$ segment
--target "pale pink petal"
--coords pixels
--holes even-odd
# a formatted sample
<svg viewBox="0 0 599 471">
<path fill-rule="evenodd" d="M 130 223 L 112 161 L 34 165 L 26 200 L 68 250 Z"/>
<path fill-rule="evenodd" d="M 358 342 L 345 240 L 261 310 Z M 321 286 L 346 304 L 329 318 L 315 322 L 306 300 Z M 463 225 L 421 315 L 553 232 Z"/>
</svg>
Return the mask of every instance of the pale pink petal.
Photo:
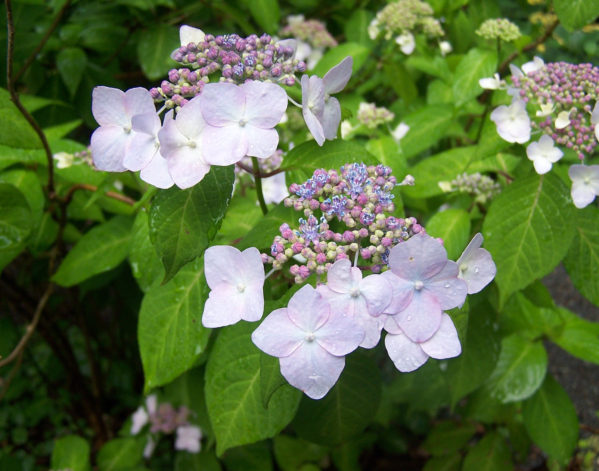
<svg viewBox="0 0 599 471">
<path fill-rule="evenodd" d="M 375 317 L 366 314 L 356 315 L 356 320 L 358 324 L 365 332 L 364 338 L 359 346 L 367 349 L 374 348 L 379 342 L 382 329 L 385 324 L 386 318 L 388 316 L 382 315 Z"/>
<path fill-rule="evenodd" d="M 458 261 L 458 264 L 460 272 L 459 277 L 467 283 L 468 289 L 468 294 L 473 294 L 480 291 L 493 280 L 496 274 L 496 267 L 491 255 L 486 249 L 481 248 L 477 248 L 462 255 Z"/>
<path fill-rule="evenodd" d="M 454 262 L 449 260 L 441 271 L 425 282 L 424 289 L 434 295 L 439 303 L 442 310 L 451 309 L 464 303 L 468 289 L 467 284 L 462 280 L 457 277 L 459 272 L 458 265 Z"/>
<path fill-rule="evenodd" d="M 331 388 L 335 385 L 345 365 L 345 358 L 335 356 L 330 354 L 315 342 L 305 344 L 290 355 L 280 359 L 281 373 L 291 385 L 301 390 L 312 399 L 319 399 L 325 396 Z"/>
<path fill-rule="evenodd" d="M 330 94 L 337 93 L 344 89 L 351 77 L 352 72 L 353 60 L 351 56 L 346 56 L 342 61 L 327 72 L 323 78 L 326 93 Z"/>
<path fill-rule="evenodd" d="M 329 318 L 331 310 L 329 304 L 322 295 L 309 285 L 305 285 L 293 295 L 288 304 L 288 313 L 289 317 L 299 328 L 308 333 L 317 331 Z"/>
<path fill-rule="evenodd" d="M 156 153 L 152 159 L 140 172 L 140 178 L 144 181 L 158 188 L 165 189 L 169 188 L 174 185 L 174 181 L 170 175 L 167 161 L 160 153 Z"/>
<path fill-rule="evenodd" d="M 386 315 L 384 319 L 385 320 L 383 329 L 384 328 L 388 333 L 396 335 L 401 334 L 403 335 L 403 332 L 399 326 L 396 321 L 396 316 Z"/>
<path fill-rule="evenodd" d="M 413 282 L 404 279 L 397 276 L 390 270 L 389 270 L 381 274 L 390 284 L 392 288 L 392 297 L 391 301 L 384 311 L 385 314 L 393 315 L 396 314 L 405 308 L 411 301 L 414 291 L 414 286 Z"/>
<path fill-rule="evenodd" d="M 208 248 L 204 253 L 204 271 L 207 283 L 210 288 L 214 289 L 222 284 L 227 284 L 237 286 L 237 284 L 247 282 L 243 272 L 246 267 L 244 256 L 237 248 L 226 245 L 216 245 Z M 262 278 L 265 276 L 262 271 Z"/>
<path fill-rule="evenodd" d="M 278 124 L 287 108 L 288 100 L 287 94 L 283 88 L 277 84 L 257 81 L 249 81 L 239 87 L 245 92 L 245 118 L 250 125 L 255 127 L 267 129 L 272 128 Z"/>
<path fill-rule="evenodd" d="M 306 334 L 300 329 L 289 319 L 286 308 L 282 308 L 271 312 L 263 321 L 257 329 L 253 332 L 251 337 L 254 344 L 262 351 L 272 356 L 281 357 L 285 357 L 291 355 L 304 341 Z"/>
<path fill-rule="evenodd" d="M 182 25 L 179 30 L 179 33 L 181 46 L 186 46 L 190 43 L 194 43 L 196 44 L 204 41 L 205 33 L 200 29 L 196 28 L 186 25 Z"/>
<path fill-rule="evenodd" d="M 210 165 L 205 162 L 200 151 L 196 148 L 192 148 L 184 146 L 166 156 L 169 172 L 174 182 L 179 188 L 184 189 L 191 187 L 200 182 L 210 169 Z"/>
<path fill-rule="evenodd" d="M 396 322 L 410 339 L 415 342 L 422 342 L 428 340 L 438 329 L 441 321 L 442 311 L 438 301 L 435 296 L 424 290 L 419 291 L 415 291 L 412 299 L 409 305 L 399 313 L 394 316 Z"/>
<path fill-rule="evenodd" d="M 321 285 L 317 287 L 317 291 L 329 302 L 331 309 L 337 312 L 344 313 L 350 316 L 354 316 L 354 304 L 353 299 L 348 292 L 337 292 L 332 290 L 326 285 Z"/>
<path fill-rule="evenodd" d="M 389 265 L 393 273 L 398 276 L 405 279 L 414 281 L 419 280 L 423 281 L 431 277 L 443 269 L 447 260 L 447 254 L 445 248 L 435 239 L 423 232 L 412 237 L 407 241 L 398 244 L 391 249 L 389 257 Z"/>
<path fill-rule="evenodd" d="M 149 91 L 147 89 L 140 87 L 136 87 L 126 91 L 124 97 L 124 104 L 126 113 L 129 118 L 139 114 L 152 113 L 156 113 L 154 102 Z"/>
<path fill-rule="evenodd" d="M 160 144 L 157 138 L 157 133 L 160 128 L 160 121 L 158 117 L 155 113 L 145 113 L 147 114 L 137 115 L 132 118 L 132 123 L 133 131 L 130 143 L 123 161 L 123 165 L 128 169 L 132 171 L 138 171 L 147 166 L 158 152 Z"/>
<path fill-rule="evenodd" d="M 277 149 L 279 139 L 279 135 L 275 129 L 264 129 L 252 126 L 249 124 L 244 128 L 245 134 L 245 138 L 247 142 L 247 148 L 246 155 L 261 158 L 269 158 Z"/>
<path fill-rule="evenodd" d="M 152 415 L 156 413 L 158 406 L 157 394 L 152 394 L 146 397 L 146 407 L 149 414 Z"/>
<path fill-rule="evenodd" d="M 224 166 L 235 163 L 242 159 L 248 152 L 248 141 L 246 132 L 236 124 L 220 127 L 208 126 L 204 129 L 202 146 L 204 159 L 210 164 Z"/>
<path fill-rule="evenodd" d="M 456 329 L 449 315 L 443 312 L 443 314 L 440 326 L 438 330 L 431 339 L 420 344 L 420 346 L 425 353 L 431 357 L 437 359 L 444 359 L 458 356 L 461 352 L 461 346 Z"/>
<path fill-rule="evenodd" d="M 333 97 L 330 97 L 325 103 L 321 120 L 325 137 L 327 140 L 334 140 L 337 136 L 337 132 L 341 118 L 341 110 L 340 105 L 337 99 Z"/>
<path fill-rule="evenodd" d="M 217 289 L 211 291 L 208 298 L 205 302 L 202 317 L 202 323 L 204 327 L 211 328 L 216 328 L 234 324 L 241 320 L 243 311 L 245 307 L 243 296 L 239 294 L 234 286 L 220 285 Z"/>
<path fill-rule="evenodd" d="M 316 331 L 315 339 L 323 348 L 333 355 L 340 356 L 346 355 L 355 350 L 360 344 L 364 337 L 364 332 L 362 328 L 351 316 L 335 311 L 331 313 L 328 320 L 321 328 Z"/>
<path fill-rule="evenodd" d="M 121 172 L 126 170 L 122 163 L 126 153 L 130 140 L 130 134 L 125 133 L 122 127 L 114 126 L 101 126 L 92 133 L 90 146 L 93 161 L 95 167 L 100 170 L 116 172 Z"/>
<path fill-rule="evenodd" d="M 212 126 L 224 126 L 239 122 L 243 118 L 245 109 L 245 93 L 242 88 L 234 84 L 221 82 L 222 83 L 210 83 L 205 85 L 202 91 L 200 103 L 201 112 L 205 121 Z"/>
<path fill-rule="evenodd" d="M 179 450 L 183 450 L 187 451 L 191 453 L 197 453 L 200 451 L 200 447 L 201 431 L 199 427 L 190 425 L 181 425 L 177 427 L 176 434 L 175 449 Z"/>
<path fill-rule="evenodd" d="M 573 202 L 576 207 L 580 209 L 585 207 L 594 201 L 596 194 L 589 186 L 573 183 L 571 190 L 571 195 Z"/>
<path fill-rule="evenodd" d="M 355 285 L 361 281 L 361 274 L 358 268 L 357 274 L 351 270 L 351 262 L 347 259 L 342 259 L 336 261 L 329 269 L 327 273 L 327 287 L 331 290 L 338 293 L 349 293 Z"/>
<path fill-rule="evenodd" d="M 197 137 L 201 135 L 202 132 L 207 125 L 203 117 L 201 110 L 201 96 L 197 96 L 191 100 L 178 112 L 175 120 L 178 130 L 189 139 L 198 140 Z M 165 115 L 165 126 L 168 117 Z"/>
<path fill-rule="evenodd" d="M 98 86 L 93 89 L 92 94 L 92 113 L 96 121 L 102 126 L 108 126 L 112 125 L 116 126 L 125 127 L 130 124 L 130 116 L 127 115 L 125 107 L 125 93 L 121 90 L 114 88 L 103 86 Z"/>
<path fill-rule="evenodd" d="M 377 316 L 383 313 L 392 300 L 393 294 L 393 288 L 387 279 L 381 275 L 371 275 L 364 278 L 359 285 L 361 294 L 363 295 L 367 302 L 368 308 L 368 313 L 372 316 Z"/>
<path fill-rule="evenodd" d="M 140 406 L 135 412 L 132 417 L 131 435 L 136 435 L 148 422 L 149 417 L 144 407 Z"/>
<path fill-rule="evenodd" d="M 243 278 L 245 279 L 248 286 L 253 285 L 263 286 L 265 277 L 264 266 L 260 253 L 256 247 L 250 247 L 241 252 L 241 257 L 243 261 Z"/>
<path fill-rule="evenodd" d="M 406 335 L 400 334 L 397 335 L 387 334 L 385 338 L 385 345 L 389 356 L 398 370 L 402 372 L 410 372 L 416 370 L 428 360 L 428 356 L 417 343 L 412 342 Z"/>
</svg>

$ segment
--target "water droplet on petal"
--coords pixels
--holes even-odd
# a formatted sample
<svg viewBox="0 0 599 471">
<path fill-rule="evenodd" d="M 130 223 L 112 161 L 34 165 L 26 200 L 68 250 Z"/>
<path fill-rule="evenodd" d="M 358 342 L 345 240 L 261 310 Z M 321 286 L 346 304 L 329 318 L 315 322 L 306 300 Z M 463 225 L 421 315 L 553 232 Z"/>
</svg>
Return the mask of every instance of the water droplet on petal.
<svg viewBox="0 0 599 471">
<path fill-rule="evenodd" d="M 474 272 L 477 273 L 479 272 L 479 268 L 477 267 L 475 267 Z"/>
<path fill-rule="evenodd" d="M 449 288 L 450 286 L 450 284 L 449 283 L 445 283 L 444 286 L 445 288 Z"/>
<path fill-rule="evenodd" d="M 412 316 L 408 316 L 407 319 L 407 321 L 411 321 L 412 320 Z"/>
</svg>

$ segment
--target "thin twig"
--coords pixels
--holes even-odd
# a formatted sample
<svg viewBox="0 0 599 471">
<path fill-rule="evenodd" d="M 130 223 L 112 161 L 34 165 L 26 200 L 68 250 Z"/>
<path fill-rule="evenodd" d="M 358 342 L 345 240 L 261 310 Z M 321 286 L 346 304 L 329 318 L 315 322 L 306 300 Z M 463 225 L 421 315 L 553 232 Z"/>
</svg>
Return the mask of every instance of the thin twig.
<svg viewBox="0 0 599 471">
<path fill-rule="evenodd" d="M 552 34 L 559 24 L 559 19 L 556 19 L 545 31 L 543 35 L 538 38 L 534 41 L 525 45 L 522 49 L 522 51 L 516 51 L 511 54 L 502 62 L 498 70 L 501 75 L 504 70 L 505 71 L 511 62 L 522 52 L 526 52 L 532 50 L 536 48 L 541 44 L 545 42 Z"/>
<path fill-rule="evenodd" d="M 276 175 L 285 171 L 286 170 L 281 168 L 273 170 L 269 172 L 263 173 L 259 171 L 256 174 L 256 171 L 248 166 L 240 162 L 237 162 L 236 165 L 243 170 L 255 177 L 266 178 Z"/>
<path fill-rule="evenodd" d="M 22 350 L 18 353 L 18 357 L 16 362 L 10 371 L 8 375 L 4 378 L 2 378 L 1 385 L 2 389 L 0 391 L 0 402 L 7 392 L 16 374 L 22 365 L 23 357 L 24 350 Z"/>
<path fill-rule="evenodd" d="M 15 75 L 13 80 L 15 84 L 20 80 L 26 71 L 31 65 L 41 51 L 52 34 L 57 27 L 64 14 L 66 10 L 70 5 L 72 0 L 67 0 L 57 14 L 52 23 L 39 43 L 20 69 Z"/>
<path fill-rule="evenodd" d="M 39 137 L 46 154 L 48 165 L 48 181 L 47 188 L 50 201 L 55 198 L 54 181 L 54 173 L 52 153 L 48 142 L 44 132 L 29 112 L 24 107 L 21 102 L 15 89 L 15 84 L 12 77 L 14 46 L 14 37 L 15 33 L 12 12 L 12 4 L 11 0 L 6 0 L 7 30 L 7 88 L 10 94 L 11 100 L 19 110 Z"/>
<path fill-rule="evenodd" d="M 68 191 L 65 197 L 64 196 L 63 204 L 68 205 L 72 199 L 74 194 L 78 190 L 85 190 L 89 191 L 94 192 L 98 191 L 98 187 L 88 184 L 74 184 Z M 136 201 L 126 196 L 115 192 L 109 191 L 105 193 L 104 192 L 104 196 L 120 201 L 131 206 L 135 206 Z"/>
<path fill-rule="evenodd" d="M 30 324 L 26 327 L 26 331 L 25 333 L 17 345 L 8 356 L 0 361 L 0 367 L 3 367 L 16 359 L 27 344 L 34 332 L 40 319 L 42 313 L 54 289 L 54 284 L 50 283 L 39 301 Z"/>
</svg>

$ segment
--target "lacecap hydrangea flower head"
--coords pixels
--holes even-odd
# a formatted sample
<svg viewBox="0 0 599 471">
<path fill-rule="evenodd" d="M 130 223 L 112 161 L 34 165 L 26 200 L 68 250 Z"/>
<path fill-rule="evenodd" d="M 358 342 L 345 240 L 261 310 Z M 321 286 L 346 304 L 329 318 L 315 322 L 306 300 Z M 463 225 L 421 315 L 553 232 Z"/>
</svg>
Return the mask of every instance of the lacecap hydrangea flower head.
<svg viewBox="0 0 599 471">
<path fill-rule="evenodd" d="M 292 40 L 277 41 L 268 35 L 241 37 L 235 34 L 214 36 L 184 25 L 180 31 L 181 46 L 170 55 L 183 66 L 169 71 L 167 80 L 149 91 L 139 87 L 125 92 L 107 87 L 98 87 L 93 91 L 92 112 L 100 127 L 94 131 L 91 140 L 91 152 L 94 165 L 101 170 L 119 172 L 128 170 L 139 171 L 141 179 L 160 188 L 168 188 L 174 184 L 183 189 L 191 187 L 203 179 L 212 165 L 226 166 L 238 163 L 248 156 L 266 159 L 277 150 L 279 135 L 275 128 L 284 116 L 289 98 L 283 87 L 294 85 L 298 80 L 296 74 L 306 71 L 305 63 L 294 58 L 296 41 Z M 303 104 L 304 114 L 309 130 L 320 145 L 327 139 L 335 139 L 341 116 L 339 101 L 329 95 L 343 90 L 351 75 L 352 58 L 348 57 L 321 78 L 316 76 L 302 76 Z"/>
<path fill-rule="evenodd" d="M 304 285 L 290 298 L 287 306 L 269 313 L 252 335 L 253 343 L 265 353 L 279 358 L 281 373 L 289 383 L 314 399 L 322 398 L 336 383 L 345 365 L 345 356 L 358 348 L 374 348 L 380 343 L 382 331 L 386 331 L 385 344 L 393 363 L 402 372 L 413 371 L 430 358 L 445 359 L 459 355 L 461 348 L 459 338 L 451 317 L 445 311 L 463 305 L 467 294 L 479 291 L 494 278 L 495 267 L 489 253 L 481 248 L 482 236 L 477 235 L 457 263 L 448 259 L 441 240 L 432 237 L 412 218 L 396 218 L 385 213 L 394 209 L 390 192 L 395 182 L 389 167 L 346 164 L 340 171 L 319 169 L 304 183 L 291 185 L 286 205 L 303 212 L 295 230 L 290 224 L 283 224 L 271 247 L 271 255 L 259 254 L 253 247 L 242 252 L 232 247 L 216 246 L 205 251 L 205 272 L 211 292 L 204 308 L 203 325 L 218 328 L 242 320 L 253 322 L 261 319 L 264 304 L 262 290 L 264 279 L 273 274 L 282 279 Z M 272 264 L 273 268 L 265 278 L 262 263 Z M 316 288 L 306 282 L 311 275 L 317 275 Z M 342 229 L 338 232 L 329 229 L 329 222 Z"/>
</svg>

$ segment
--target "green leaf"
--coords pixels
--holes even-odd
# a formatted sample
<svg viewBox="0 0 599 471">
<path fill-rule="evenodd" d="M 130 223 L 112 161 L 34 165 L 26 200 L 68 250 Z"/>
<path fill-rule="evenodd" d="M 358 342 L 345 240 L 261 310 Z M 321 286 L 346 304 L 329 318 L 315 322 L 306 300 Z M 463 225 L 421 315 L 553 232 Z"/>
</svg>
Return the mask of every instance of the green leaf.
<svg viewBox="0 0 599 471">
<path fill-rule="evenodd" d="M 522 179 L 518 179 L 508 186 L 493 201 L 483 225 L 483 233 L 487 248 L 492 255 L 497 267 L 497 274 L 495 280 L 500 290 L 500 305 L 504 303 L 511 294 L 552 271 L 566 253 L 575 232 L 563 230 L 564 227 L 569 227 L 573 218 L 573 207 L 568 195 L 569 191 L 558 176 L 550 173 L 542 176 L 534 175 Z"/>
<path fill-rule="evenodd" d="M 73 97 L 77 91 L 87 64 L 87 57 L 85 53 L 81 48 L 75 47 L 69 47 L 64 49 L 63 49 L 57 54 L 56 61 L 56 65 L 62 79 L 70 93 L 71 97 Z"/>
<path fill-rule="evenodd" d="M 327 448 L 296 438 L 281 434 L 274 438 L 274 453 L 278 466 L 284 471 L 296 471 L 304 464 L 310 462 L 318 462 L 327 455 Z"/>
<path fill-rule="evenodd" d="M 31 231 L 31 212 L 25 197 L 15 186 L 5 183 L 0 183 L 0 271 L 22 251 L 25 246 L 25 242 Z"/>
<path fill-rule="evenodd" d="M 93 228 L 83 236 L 67 255 L 52 278 L 57 284 L 67 287 L 75 285 L 95 275 L 111 270 L 120 264 L 128 256 L 131 238 L 132 218 L 125 216 L 116 216 L 109 221 Z"/>
<path fill-rule="evenodd" d="M 460 453 L 454 453 L 448 456 L 434 457 L 428 460 L 423 467 L 423 471 L 458 471 L 462 468 L 459 466 L 461 465 L 462 457 Z"/>
<path fill-rule="evenodd" d="M 436 144 L 436 142 L 444 136 L 446 131 L 452 123 L 454 118 L 453 113 L 453 107 L 445 105 L 432 105 L 422 107 L 406 116 L 403 120 L 411 128 L 401 141 L 401 146 L 407 158 L 414 156 L 425 150 L 430 148 Z"/>
<path fill-rule="evenodd" d="M 303 398 L 293 424 L 294 428 L 301 438 L 316 443 L 326 445 L 334 445 L 339 444 L 359 434 L 374 418 L 381 393 L 381 380 L 379 370 L 374 361 L 368 354 L 359 351 L 346 358 L 346 365 L 337 383 L 328 393 L 325 397 L 319 400 L 313 400 L 307 397 Z"/>
<path fill-rule="evenodd" d="M 487 386 L 490 390 L 492 396 L 504 403 L 522 400 L 531 396 L 541 385 L 545 376 L 547 368 L 547 354 L 541 342 L 528 340 L 516 334 L 503 338 L 501 352 L 496 367 L 488 381 Z"/>
<path fill-rule="evenodd" d="M 265 441 L 242 446 L 227 450 L 223 458 L 227 471 L 273 471 L 273 464 L 269 444 Z"/>
<path fill-rule="evenodd" d="M 366 145 L 366 149 L 373 155 L 383 164 L 392 168 L 394 177 L 395 176 L 400 182 L 403 177 L 409 173 L 406 159 L 396 141 L 390 136 L 386 136 L 378 139 L 369 139 Z"/>
<path fill-rule="evenodd" d="M 154 198 L 149 216 L 150 236 L 165 267 L 165 281 L 171 279 L 183 265 L 201 255 L 215 236 L 220 226 L 232 194 L 234 175 L 233 166 L 223 167 L 214 166 L 199 184 L 187 190 L 181 190 L 175 187 L 160 191 Z"/>
<path fill-rule="evenodd" d="M 221 467 L 213 451 L 202 450 L 200 453 L 193 453 L 181 452 L 177 453 L 175 461 L 175 471 L 221 471 Z"/>
<path fill-rule="evenodd" d="M 250 336 L 252 331 L 256 328 L 256 324 L 242 322 L 221 330 L 213 348 L 207 364 L 205 380 L 206 388 L 206 403 L 217 441 L 217 455 L 222 455 L 225 450 L 237 446 L 251 443 L 275 436 L 289 423 L 295 414 L 301 393 L 290 386 L 283 386 L 274 393 L 267 408 L 263 407 L 260 376 L 260 352 L 252 342 Z"/>
<path fill-rule="evenodd" d="M 463 105 L 483 92 L 479 84 L 479 79 L 490 77 L 496 72 L 497 64 L 497 55 L 495 51 L 487 50 L 482 50 L 474 48 L 469 51 L 463 58 L 458 65 L 454 74 L 453 87 L 453 92 L 456 106 L 458 107 Z"/>
<path fill-rule="evenodd" d="M 582 359 L 599 365 L 599 323 L 587 321 L 564 308 L 558 308 L 557 312 L 559 313 L 563 320 L 564 324 L 560 332 L 555 333 L 551 336 L 551 340 L 566 351 L 575 356 Z"/>
<path fill-rule="evenodd" d="M 143 210 L 137 214 L 132 231 L 131 249 L 129 255 L 129 261 L 132 273 L 142 291 L 147 292 L 149 288 L 160 280 L 164 278 L 164 269 L 162 264 L 150 239 L 149 232 L 148 213 Z"/>
<path fill-rule="evenodd" d="M 346 42 L 327 51 L 313 69 L 312 74 L 322 77 L 333 67 L 340 63 L 345 57 L 350 56 L 353 58 L 353 64 L 352 71 L 354 76 L 356 74 L 370 54 L 370 49 L 362 44 L 351 42 Z"/>
<path fill-rule="evenodd" d="M 171 52 L 180 46 L 178 29 L 169 25 L 163 24 L 143 31 L 140 35 L 137 47 L 137 53 L 139 62 L 144 73 L 149 79 L 156 80 L 165 76 L 169 69 L 177 65 L 170 57 Z"/>
<path fill-rule="evenodd" d="M 91 469 L 89 459 L 90 447 L 87 441 L 80 437 L 75 435 L 70 435 L 58 439 L 55 441 L 51 459 L 51 469 L 70 469 L 73 471 L 88 471 Z"/>
<path fill-rule="evenodd" d="M 462 398 L 479 387 L 491 374 L 497 362 L 500 349 L 500 342 L 494 324 L 494 316 L 490 304 L 482 303 L 468 315 L 468 324 L 466 340 L 463 344 L 463 350 L 460 356 L 448 363 L 447 375 L 452 404 L 454 405 Z"/>
<path fill-rule="evenodd" d="M 513 471 L 513 466 L 511 460 L 511 453 L 503 437 L 498 432 L 492 432 L 487 434 L 469 451 L 464 460 L 462 471 Z"/>
<path fill-rule="evenodd" d="M 599 208 L 590 206 L 576 212 L 576 223 L 573 225 L 574 239 L 569 251 L 564 260 L 564 265 L 573 283 L 580 292 L 588 299 L 599 307 Z"/>
<path fill-rule="evenodd" d="M 97 463 L 99 471 L 118 471 L 130 469 L 142 462 L 143 452 L 146 442 L 143 437 L 129 437 L 125 438 L 119 438 L 111 440 L 104 444 L 98 453 L 97 458 Z"/>
<path fill-rule="evenodd" d="M 0 126 L 0 145 L 17 148 L 26 149 L 37 149 L 42 147 L 40 139 L 31 126 L 23 116 L 16 106 L 11 101 L 9 92 L 6 89 L 0 88 L 0 122 L 2 122 L 2 126 Z"/>
<path fill-rule="evenodd" d="M 407 66 L 428 74 L 439 78 L 444 81 L 448 81 L 453 77 L 445 58 L 439 56 L 429 57 L 418 55 L 414 55 L 409 57 L 406 61 Z"/>
<path fill-rule="evenodd" d="M 263 215 L 255 197 L 255 191 L 251 190 L 246 190 L 249 192 L 247 196 L 237 196 L 233 197 L 227 210 L 227 216 L 223 221 L 217 237 L 217 243 L 221 243 L 227 245 L 235 245 L 243 237 L 262 219 Z"/>
<path fill-rule="evenodd" d="M 502 312 L 501 323 L 503 330 L 514 332 L 518 331 L 531 338 L 535 338 L 541 335 L 551 335 L 557 332 L 561 332 L 561 328 L 563 324 L 563 320 L 559 313 L 555 309 L 536 306 L 523 293 L 519 292 L 514 294 L 507 303 Z"/>
<path fill-rule="evenodd" d="M 429 433 L 423 445 L 424 449 L 433 456 L 448 455 L 458 451 L 465 446 L 476 432 L 476 427 L 472 424 L 467 423 L 460 425 L 452 421 L 444 421 L 437 424 Z"/>
<path fill-rule="evenodd" d="M 319 146 L 315 141 L 311 140 L 293 148 L 284 158 L 283 165 L 287 172 L 286 177 L 287 182 L 293 182 L 301 184 L 313 175 L 314 170 L 318 168 L 331 169 L 338 169 L 342 166 L 348 163 L 363 163 L 367 165 L 375 165 L 379 163 L 376 158 L 369 153 L 365 148 L 360 145 L 353 142 L 338 139 L 333 141 L 326 141 L 323 146 Z"/>
<path fill-rule="evenodd" d="M 276 34 L 279 28 L 278 24 L 280 20 L 280 10 L 277 0 L 253 0 L 247 3 L 252 16 L 264 33 Z"/>
<path fill-rule="evenodd" d="M 367 10 L 362 9 L 358 9 L 353 11 L 353 12 L 349 19 L 344 23 L 344 32 L 346 40 L 350 42 L 359 43 L 370 45 L 372 42 L 368 34 L 368 27 L 371 21 L 374 17 L 373 13 Z"/>
<path fill-rule="evenodd" d="M 144 296 L 139 314 L 138 339 L 145 378 L 145 391 L 168 383 L 191 367 L 206 347 L 211 331 L 202 326 L 201 317 L 205 300 L 207 295 L 203 273 L 203 259 L 199 258 L 181 269 L 177 275 L 166 284 L 153 286 Z"/>
<path fill-rule="evenodd" d="M 0 182 L 4 182 L 15 186 L 24 196 L 31 210 L 32 221 L 34 226 L 37 226 L 42 216 L 43 210 L 45 203 L 45 197 L 39 180 L 35 172 L 23 169 L 15 169 L 4 172 L 0 174 Z"/>
<path fill-rule="evenodd" d="M 426 229 L 427 233 L 434 237 L 439 237 L 443 239 L 443 244 L 447 252 L 449 259 L 456 260 L 467 246 L 470 234 L 470 218 L 468 213 L 461 209 L 449 209 L 436 213 L 430 218 L 426 224 Z"/>
<path fill-rule="evenodd" d="M 260 385 L 261 389 L 262 403 L 265 408 L 268 408 L 270 400 L 275 392 L 281 387 L 287 383 L 287 382 L 280 373 L 280 368 L 278 358 L 262 353 L 260 356 Z"/>
<path fill-rule="evenodd" d="M 585 25 L 593 22 L 599 15 L 599 0 L 553 0 L 553 6 L 558 17 L 561 23 L 570 31 L 581 28 Z"/>
<path fill-rule="evenodd" d="M 530 398 L 524 402 L 522 411 L 525 427 L 533 441 L 546 453 L 552 458 L 557 460 L 562 464 L 567 464 L 576 448 L 579 432 L 579 426 L 575 408 L 567 393 L 554 378 L 548 374 L 541 388 Z"/>
</svg>

